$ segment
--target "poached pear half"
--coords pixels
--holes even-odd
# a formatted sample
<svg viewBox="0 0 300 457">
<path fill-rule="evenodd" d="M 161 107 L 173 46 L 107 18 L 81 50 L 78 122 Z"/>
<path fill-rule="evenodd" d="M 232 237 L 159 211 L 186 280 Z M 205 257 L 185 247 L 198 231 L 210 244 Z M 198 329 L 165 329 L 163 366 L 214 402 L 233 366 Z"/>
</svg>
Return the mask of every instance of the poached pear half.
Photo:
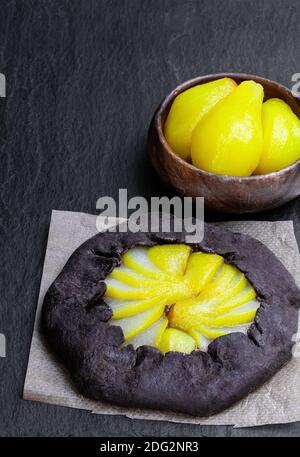
<svg viewBox="0 0 300 457">
<path fill-rule="evenodd" d="M 192 163 L 199 168 L 209 172 L 226 175 L 237 176 L 250 176 L 257 167 L 261 156 L 263 139 L 262 122 L 261 116 L 264 92 L 263 87 L 259 84 L 252 81 L 244 81 L 226 97 L 214 106 L 194 129 L 192 137 L 191 148 Z"/>
</svg>

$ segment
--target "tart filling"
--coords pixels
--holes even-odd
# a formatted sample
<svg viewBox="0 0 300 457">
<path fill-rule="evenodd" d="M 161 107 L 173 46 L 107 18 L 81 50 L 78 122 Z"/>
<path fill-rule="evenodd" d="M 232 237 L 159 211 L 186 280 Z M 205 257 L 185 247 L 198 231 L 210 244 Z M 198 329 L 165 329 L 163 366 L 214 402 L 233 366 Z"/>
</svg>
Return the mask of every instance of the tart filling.
<svg viewBox="0 0 300 457">
<path fill-rule="evenodd" d="M 131 344 L 135 349 L 145 345 L 157 348 L 164 353 L 171 351 L 190 353 L 197 348 L 205 352 L 210 342 L 218 337 L 236 332 L 246 333 L 254 319 L 260 304 L 256 296 L 256 292 L 243 273 L 235 266 L 226 263 L 221 255 L 201 252 L 193 252 L 190 246 L 182 244 L 172 244 L 149 247 L 133 247 L 122 256 L 121 266 L 114 268 L 105 281 L 106 285 L 105 301 L 112 310 L 112 323 L 122 328 L 126 345 Z"/>
</svg>

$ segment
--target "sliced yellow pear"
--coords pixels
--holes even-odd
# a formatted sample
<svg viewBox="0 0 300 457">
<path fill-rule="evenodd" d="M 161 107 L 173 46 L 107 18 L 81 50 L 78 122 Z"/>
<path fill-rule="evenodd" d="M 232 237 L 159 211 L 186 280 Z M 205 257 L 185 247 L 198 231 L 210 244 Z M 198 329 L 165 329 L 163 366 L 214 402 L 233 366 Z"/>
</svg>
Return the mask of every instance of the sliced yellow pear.
<svg viewBox="0 0 300 457">
<path fill-rule="evenodd" d="M 197 330 L 203 334 L 203 335 L 212 340 L 230 333 L 235 333 L 240 332 L 246 334 L 248 330 L 249 326 L 250 325 L 244 325 L 229 327 L 210 327 L 202 325 L 197 327 Z"/>
<path fill-rule="evenodd" d="M 252 81 L 244 81 L 226 97 L 211 109 L 202 120 L 198 123 L 193 132 L 191 144 L 191 151 L 192 163 L 197 167 L 206 171 L 218 174 L 237 176 L 250 176 L 256 168 L 259 162 L 262 151 L 262 146 L 263 136 L 261 115 L 264 92 L 261 85 Z"/>
<path fill-rule="evenodd" d="M 262 109 L 263 141 L 263 145 L 261 157 L 257 168 L 254 174 L 262 174 L 274 172 L 289 166 L 300 158 L 300 121 L 289 106 L 282 100 L 273 98 L 265 102 Z"/>
<path fill-rule="evenodd" d="M 128 341 L 128 344 L 132 344 L 136 350 L 140 346 L 146 345 L 154 347 L 158 346 L 160 339 L 168 324 L 168 320 L 164 315 L 156 322 L 149 327 L 144 331 Z"/>
<path fill-rule="evenodd" d="M 150 278 L 158 280 L 169 279 L 169 275 L 165 273 L 156 266 L 151 261 L 148 255 L 148 248 L 142 247 L 134 247 L 124 254 L 122 258 L 123 264 L 127 267 L 144 276 Z"/>
<path fill-rule="evenodd" d="M 196 342 L 193 337 L 186 333 L 178 329 L 172 328 L 167 328 L 162 335 L 158 344 L 158 348 L 161 352 L 166 353 L 172 351 L 176 351 L 186 353 L 190 353 L 197 348 Z"/>
<path fill-rule="evenodd" d="M 124 337 L 126 341 L 131 339 L 135 337 L 142 332 L 146 330 L 153 324 L 161 318 L 164 312 L 165 306 L 159 304 L 148 310 L 142 313 L 127 318 L 114 320 L 113 324 L 121 327 L 123 331 Z"/>
<path fill-rule="evenodd" d="M 190 286 L 192 290 L 193 294 L 197 295 L 200 291 L 206 287 L 208 283 L 212 280 L 216 273 L 223 263 L 223 259 L 221 256 L 214 254 L 208 254 L 201 252 L 195 252 L 190 255 L 184 277 Z"/>
<path fill-rule="evenodd" d="M 182 275 L 184 274 L 191 249 L 189 246 L 181 244 L 173 245 L 160 245 L 151 247 L 148 251 L 148 255 L 151 262 L 157 267 L 161 270 L 170 275 Z"/>
<path fill-rule="evenodd" d="M 208 345 L 209 345 L 211 341 L 212 340 L 208 338 L 196 329 L 192 328 L 187 332 L 194 338 L 195 342 L 196 340 L 197 347 L 203 351 L 207 351 Z"/>
<path fill-rule="evenodd" d="M 183 245 L 167 245 L 150 248 L 140 247 L 131 249 L 123 257 L 123 263 L 112 271 L 105 281 L 107 287 L 105 301 L 111 307 L 113 323 L 123 328 L 126 344 L 132 343 L 135 348 L 145 344 L 157 347 L 163 352 L 176 351 L 189 353 L 197 347 L 205 351 L 212 340 L 227 333 L 241 331 L 246 332 L 259 306 L 255 291 L 243 273 L 234 266 L 226 263 L 221 256 L 202 252 L 191 253 L 191 249 Z M 166 318 L 165 310 L 169 310 Z"/>
<path fill-rule="evenodd" d="M 234 288 L 231 293 L 231 295 L 237 293 L 236 291 L 243 286 L 244 281 L 241 281 L 241 275 L 239 271 L 234 267 L 227 264 L 223 264 L 217 271 L 215 275 L 213 280 L 209 283 L 199 295 L 195 297 L 193 296 L 182 301 L 178 300 L 176 306 L 178 305 L 187 307 L 205 303 L 207 304 L 213 302 L 221 301 L 224 299 L 220 296 L 229 288 L 232 289 L 234 285 Z M 230 295 L 228 292 L 227 295 Z"/>
<path fill-rule="evenodd" d="M 248 286 L 248 282 L 245 276 L 234 267 L 231 267 L 234 269 L 228 271 L 228 276 L 223 275 L 218 278 L 206 287 L 206 288 L 199 296 L 199 301 L 208 303 L 212 306 L 216 306 L 217 304 L 226 300 L 229 300 L 244 290 Z M 232 279 L 230 281 L 230 275 L 232 275 Z"/>
<path fill-rule="evenodd" d="M 217 316 L 204 316 L 203 314 L 199 313 L 194 321 L 194 325 L 198 325 L 197 324 L 214 327 L 219 327 L 234 326 L 249 323 L 254 320 L 259 304 L 257 301 L 252 301 L 230 311 L 224 314 Z"/>
<path fill-rule="evenodd" d="M 212 316 L 217 316 L 228 312 L 246 303 L 250 302 L 255 299 L 256 295 L 255 291 L 252 286 L 248 286 L 238 294 L 231 298 L 225 301 L 219 300 L 217 303 L 212 301 L 200 300 L 196 304 L 201 305 L 201 309 L 199 306 L 199 311 L 203 316 L 207 315 Z"/>
<path fill-rule="evenodd" d="M 182 158 L 186 160 L 190 157 L 191 138 L 193 130 L 202 117 L 219 102 L 222 98 L 226 96 L 236 87 L 236 83 L 231 78 L 223 78 L 201 85 L 195 86 L 183 92 L 176 97 L 172 105 L 165 124 L 164 131 L 165 136 L 168 143 L 175 152 Z"/>
<path fill-rule="evenodd" d="M 235 268 L 235 274 L 233 278 L 229 279 L 229 286 L 222 289 L 220 289 L 220 285 L 225 283 L 226 274 L 219 274 L 219 275 L 215 282 L 215 287 L 212 285 L 208 285 L 206 289 L 197 297 L 179 301 L 178 300 L 168 313 L 169 320 L 172 326 L 181 328 L 187 330 L 191 328 L 198 327 L 198 325 L 205 324 L 213 318 L 208 310 L 211 309 L 217 309 L 219 305 L 226 304 L 226 301 L 230 300 L 235 296 L 240 294 L 243 289 L 247 286 L 247 278 Z M 228 273 L 233 271 L 226 268 Z M 204 312 L 202 312 L 202 308 L 204 308 Z"/>
<path fill-rule="evenodd" d="M 208 285 L 202 293 L 202 295 L 209 296 L 224 290 L 232 285 L 232 284 L 238 277 L 239 272 L 236 267 L 229 264 L 223 264 L 221 268 L 217 272 L 211 283 L 208 284 Z"/>
<path fill-rule="evenodd" d="M 150 289 L 138 289 L 134 287 L 127 285 L 120 281 L 110 277 L 107 277 L 105 281 L 106 285 L 106 295 L 110 297 L 116 298 L 120 298 L 125 300 L 138 299 L 144 299 L 149 297 L 149 294 L 152 296 L 155 295 L 148 290 Z"/>
<path fill-rule="evenodd" d="M 168 293 L 171 289 L 171 285 L 175 289 L 179 290 L 179 285 L 177 284 L 170 285 L 170 283 L 158 282 L 153 286 L 146 288 L 138 288 L 130 286 L 120 281 L 113 278 L 108 277 L 105 281 L 107 288 L 106 294 L 111 297 L 116 298 L 122 298 L 126 300 L 137 299 L 148 299 L 158 295 Z"/>
<path fill-rule="evenodd" d="M 147 300 L 156 297 L 167 298 L 171 304 L 176 301 L 185 299 L 191 295 L 191 291 L 187 284 L 183 281 L 175 281 L 172 283 L 166 283 L 157 281 L 157 285 L 146 288 L 135 288 L 127 285 L 122 282 L 109 277 L 105 281 L 107 289 L 106 290 L 106 296 L 113 298 L 126 300 Z"/>
<path fill-rule="evenodd" d="M 138 288 L 149 288 L 156 287 L 158 283 L 158 279 L 152 279 L 136 272 L 128 267 L 121 265 L 120 267 L 116 267 L 110 274 L 109 277 L 117 280 L 127 285 Z M 161 280 L 163 281 L 159 281 L 160 285 L 164 284 L 167 286 L 171 282 L 166 280 Z"/>
<path fill-rule="evenodd" d="M 105 302 L 109 305 L 113 312 L 112 319 L 117 319 L 130 317 L 137 314 L 147 310 L 158 304 L 167 305 L 168 301 L 168 297 L 163 297 L 160 295 L 149 299 L 133 300 L 124 300 L 116 298 L 112 298 L 105 295 Z"/>
</svg>

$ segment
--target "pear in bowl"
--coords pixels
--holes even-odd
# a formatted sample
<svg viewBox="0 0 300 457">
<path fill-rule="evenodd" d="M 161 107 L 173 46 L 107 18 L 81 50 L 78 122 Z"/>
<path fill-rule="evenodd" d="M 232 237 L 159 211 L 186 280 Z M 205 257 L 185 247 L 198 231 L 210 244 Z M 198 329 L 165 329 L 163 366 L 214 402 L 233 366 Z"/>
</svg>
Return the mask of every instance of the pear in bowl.
<svg viewBox="0 0 300 457">
<path fill-rule="evenodd" d="M 238 73 L 223 73 L 197 77 L 178 86 L 164 99 L 155 112 L 149 129 L 148 142 L 150 159 L 159 176 L 165 184 L 179 195 L 193 197 L 204 197 L 206 209 L 225 213 L 248 214 L 269 210 L 282 205 L 300 195 L 300 166 L 298 138 L 300 111 L 300 101 L 290 90 L 273 81 L 257 76 Z M 188 93 L 199 87 L 207 93 L 212 82 L 219 81 L 220 86 L 229 79 L 234 81 L 236 85 L 232 84 L 228 93 L 223 93 L 219 100 L 202 115 L 203 107 L 198 107 L 201 119 L 196 122 L 197 114 L 193 108 L 192 122 L 187 114 L 185 136 L 188 140 L 184 154 L 177 148 L 178 143 L 168 143 L 167 130 L 173 132 L 173 138 L 181 133 L 180 116 L 178 112 L 174 114 L 175 107 L 181 105 L 183 111 L 188 113 L 190 100 Z M 226 99 L 235 99 L 236 109 L 234 113 Z M 280 108 L 276 99 L 282 100 Z M 278 130 L 278 125 L 283 125 L 282 129 Z M 177 97 L 181 101 L 176 104 Z M 264 96 L 262 100 L 262 87 Z"/>
</svg>

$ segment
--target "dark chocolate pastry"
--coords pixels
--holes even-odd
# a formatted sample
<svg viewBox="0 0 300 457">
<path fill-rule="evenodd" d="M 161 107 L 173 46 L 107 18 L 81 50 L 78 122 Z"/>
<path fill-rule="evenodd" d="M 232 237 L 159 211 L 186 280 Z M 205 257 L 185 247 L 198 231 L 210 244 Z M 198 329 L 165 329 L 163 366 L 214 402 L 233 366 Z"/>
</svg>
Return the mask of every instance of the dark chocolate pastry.
<svg viewBox="0 0 300 457">
<path fill-rule="evenodd" d="M 166 347 L 175 348 L 170 339 L 158 348 L 125 341 L 121 324 L 111 319 L 113 312 L 106 294 L 105 280 L 115 268 L 120 266 L 122 255 L 136 246 L 150 247 L 160 245 L 185 245 L 185 233 L 99 233 L 87 241 L 74 252 L 58 277 L 48 290 L 43 304 L 42 321 L 43 331 L 51 346 L 62 359 L 81 393 L 91 398 L 123 406 L 175 411 L 200 416 L 208 416 L 221 411 L 242 398 L 265 382 L 291 358 L 292 340 L 297 330 L 298 308 L 300 304 L 300 293 L 293 278 L 273 253 L 260 242 L 246 235 L 231 232 L 206 223 L 204 238 L 201 243 L 191 245 L 191 252 L 215 254 L 214 259 L 222 257 L 223 265 L 232 265 L 255 294 L 258 301 L 254 311 L 255 320 L 245 331 L 228 331 L 214 339 L 211 332 L 208 347 L 201 348 L 203 333 L 205 337 L 207 322 L 216 322 L 210 314 L 202 328 L 196 350 L 193 345 L 184 353 L 177 349 L 167 352 Z M 177 307 L 168 305 L 162 309 L 171 322 L 184 331 L 187 339 L 195 336 L 194 329 L 189 327 L 190 318 L 177 312 Z M 253 307 L 247 305 L 246 311 Z"/>
</svg>

